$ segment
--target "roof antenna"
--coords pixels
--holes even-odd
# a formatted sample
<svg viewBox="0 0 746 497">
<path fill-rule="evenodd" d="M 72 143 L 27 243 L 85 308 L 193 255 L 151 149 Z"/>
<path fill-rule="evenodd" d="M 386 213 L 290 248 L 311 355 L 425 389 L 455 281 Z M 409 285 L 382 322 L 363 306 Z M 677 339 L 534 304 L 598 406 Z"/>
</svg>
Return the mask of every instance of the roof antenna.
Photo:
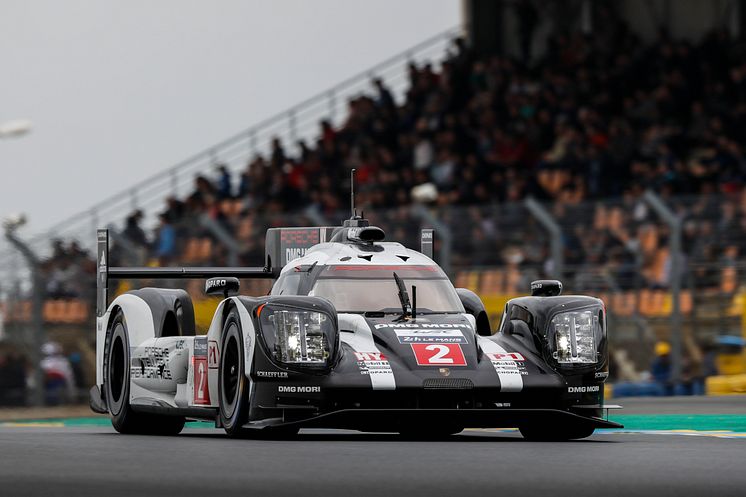
<svg viewBox="0 0 746 497">
<path fill-rule="evenodd" d="M 355 179 L 355 175 L 356 169 L 354 168 L 352 169 L 351 170 L 350 182 L 351 190 L 351 208 L 352 218 L 356 218 L 355 199 L 354 189 Z"/>
</svg>

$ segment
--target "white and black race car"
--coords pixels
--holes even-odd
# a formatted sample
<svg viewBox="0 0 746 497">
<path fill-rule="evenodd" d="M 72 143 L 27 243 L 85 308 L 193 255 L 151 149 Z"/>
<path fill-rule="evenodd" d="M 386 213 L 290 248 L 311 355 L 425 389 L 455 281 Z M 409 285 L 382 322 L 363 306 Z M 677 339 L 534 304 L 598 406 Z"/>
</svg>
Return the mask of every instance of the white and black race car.
<svg viewBox="0 0 746 497">
<path fill-rule="evenodd" d="M 590 436 L 596 428 L 622 427 L 604 418 L 604 382 L 608 373 L 606 310 L 601 300 L 586 296 L 561 296 L 561 282 L 549 280 L 532 283 L 532 295 L 508 301 L 498 331 L 493 333 L 481 299 L 470 290 L 456 289 L 432 258 L 433 230 L 423 230 L 421 253 L 384 239 L 384 231 L 355 216 L 340 227 L 274 228 L 267 231 L 265 268 L 108 268 L 108 233 L 102 229 L 98 234 L 97 383 L 91 390 L 91 408 L 98 413 L 110 413 L 115 430 L 124 433 L 177 434 L 187 419 L 210 420 L 233 436 L 250 434 L 291 435 L 305 427 L 341 428 L 428 436 L 453 434 L 472 427 L 516 427 L 529 439 L 575 439 Z M 223 296 L 206 335 L 195 335 L 193 304 L 185 291 L 176 289 L 146 288 L 130 291 L 107 303 L 108 280 L 115 278 L 145 279 L 207 278 L 206 293 Z M 271 294 L 257 297 L 239 295 L 239 278 L 274 278 Z"/>
</svg>

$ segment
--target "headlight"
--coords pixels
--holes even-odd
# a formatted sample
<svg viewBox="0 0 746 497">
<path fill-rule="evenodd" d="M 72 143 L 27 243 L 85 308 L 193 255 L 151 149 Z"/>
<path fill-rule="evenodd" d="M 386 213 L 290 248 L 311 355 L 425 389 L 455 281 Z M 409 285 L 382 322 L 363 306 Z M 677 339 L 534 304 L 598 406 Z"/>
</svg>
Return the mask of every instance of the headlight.
<svg viewBox="0 0 746 497">
<path fill-rule="evenodd" d="M 267 305 L 260 313 L 260 319 L 263 337 L 267 345 L 268 350 L 275 360 L 284 364 L 296 365 L 326 366 L 332 353 L 333 341 L 335 335 L 332 321 L 325 313 L 308 310 L 284 308 L 280 309 Z"/>
<path fill-rule="evenodd" d="M 559 313 L 552 318 L 550 326 L 554 333 L 555 349 L 553 353 L 554 359 L 561 364 L 593 364 L 597 362 L 598 343 L 597 335 L 601 336 L 601 327 L 598 310 L 583 310 L 581 311 L 571 311 Z"/>
</svg>

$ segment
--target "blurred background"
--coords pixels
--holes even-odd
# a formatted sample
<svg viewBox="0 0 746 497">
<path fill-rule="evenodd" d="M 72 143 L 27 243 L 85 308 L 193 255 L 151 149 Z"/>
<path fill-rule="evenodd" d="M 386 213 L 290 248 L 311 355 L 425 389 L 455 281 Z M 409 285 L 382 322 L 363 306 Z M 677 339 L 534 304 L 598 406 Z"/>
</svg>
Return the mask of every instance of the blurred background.
<svg viewBox="0 0 746 497">
<path fill-rule="evenodd" d="M 215 6 L 163 2 L 158 8 L 135 2 L 131 9 L 72 1 L 62 14 L 73 19 L 73 5 L 85 10 L 69 24 L 59 23 L 52 4 L 3 3 L 1 54 L 18 73 L 0 83 L 0 161 L 4 174 L 2 208 L 4 237 L 0 250 L 0 406 L 84 403 L 95 378 L 95 228 L 108 226 L 113 245 L 111 265 L 263 265 L 265 230 L 281 226 L 336 225 L 349 216 L 349 171 L 357 168 L 356 206 L 391 239 L 417 249 L 420 227 L 436 228 L 436 259 L 457 285 L 480 293 L 496 327 L 506 300 L 528 292 L 529 282 L 542 277 L 562 279 L 566 292 L 600 295 L 608 309 L 612 362 L 607 395 L 699 395 L 746 392 L 746 149 L 746 3 L 742 0 L 482 0 L 355 3 L 325 0 L 310 9 L 297 1 L 270 8 L 222 1 Z M 202 281 L 164 283 L 186 288 L 194 298 L 198 325 L 204 332 L 217 302 L 203 296 Z M 241 292 L 255 296 L 268 292 L 270 282 L 245 280 Z M 114 294 L 149 282 L 121 282 Z"/>
</svg>

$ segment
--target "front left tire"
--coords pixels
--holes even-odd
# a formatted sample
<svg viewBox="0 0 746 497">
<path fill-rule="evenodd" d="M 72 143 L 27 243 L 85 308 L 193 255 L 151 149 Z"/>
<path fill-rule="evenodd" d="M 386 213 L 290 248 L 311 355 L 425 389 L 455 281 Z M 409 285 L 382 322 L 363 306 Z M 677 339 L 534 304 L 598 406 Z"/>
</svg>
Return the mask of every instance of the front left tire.
<svg viewBox="0 0 746 497">
<path fill-rule="evenodd" d="M 118 433 L 129 434 L 176 435 L 182 431 L 186 420 L 182 417 L 158 415 L 133 411 L 129 401 L 130 389 L 130 362 L 129 345 L 126 321 L 121 310 L 113 317 L 108 334 L 108 347 L 104 367 L 105 375 L 105 389 L 107 402 L 112 424 Z"/>
</svg>

